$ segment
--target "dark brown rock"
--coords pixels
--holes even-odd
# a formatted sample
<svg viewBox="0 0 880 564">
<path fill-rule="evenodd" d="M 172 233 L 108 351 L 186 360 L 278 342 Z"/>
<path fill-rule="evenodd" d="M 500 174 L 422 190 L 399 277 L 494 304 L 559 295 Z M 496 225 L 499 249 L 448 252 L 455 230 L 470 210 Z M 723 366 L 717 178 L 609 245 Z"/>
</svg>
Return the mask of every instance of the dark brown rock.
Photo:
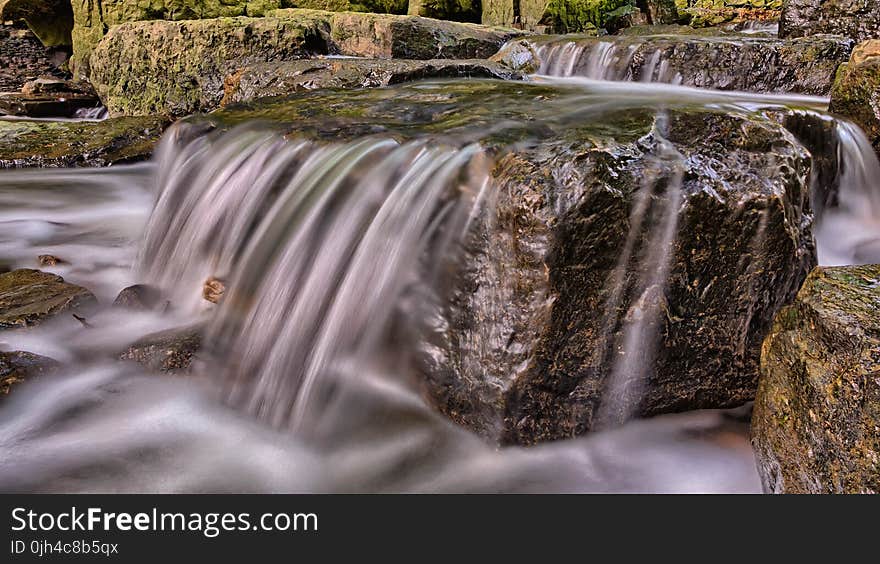
<svg viewBox="0 0 880 564">
<path fill-rule="evenodd" d="M 880 37 L 880 4 L 875 0 L 785 0 L 780 21 L 780 37 L 799 37 L 820 34 L 829 34 L 842 35 L 858 41 Z"/>
<path fill-rule="evenodd" d="M 161 304 L 162 300 L 161 292 L 156 288 L 152 286 L 143 284 L 138 284 L 124 288 L 117 296 L 112 305 L 118 307 L 135 310 L 152 310 Z"/>
<path fill-rule="evenodd" d="M 62 277 L 41 271 L 28 269 L 20 269 L 0 275 L 0 328 L 10 328 L 31 326 L 63 313 L 73 313 L 89 309 L 97 304 L 95 296 L 85 288 L 65 282 Z"/>
<path fill-rule="evenodd" d="M 120 360 L 129 360 L 137 362 L 151 370 L 166 373 L 182 374 L 189 373 L 192 367 L 192 363 L 202 344 L 202 327 L 187 327 L 172 329 L 148 335 L 131 344 L 120 356 Z"/>
<path fill-rule="evenodd" d="M 23 351 L 14 351 L 12 352 L 0 352 L 0 401 L 9 394 L 11 390 L 24 381 L 52 372 L 58 368 L 58 363 L 50 358 Z"/>
</svg>

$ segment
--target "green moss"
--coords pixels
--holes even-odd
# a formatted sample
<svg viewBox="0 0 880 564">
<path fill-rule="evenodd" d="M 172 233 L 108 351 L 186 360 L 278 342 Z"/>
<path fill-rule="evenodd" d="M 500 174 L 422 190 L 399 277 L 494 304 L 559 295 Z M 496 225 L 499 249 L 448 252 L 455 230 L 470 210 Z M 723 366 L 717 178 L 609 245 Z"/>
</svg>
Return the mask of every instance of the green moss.
<svg viewBox="0 0 880 564">
<path fill-rule="evenodd" d="M 621 19 L 638 12 L 634 0 L 550 0 L 545 9 L 540 21 L 544 25 L 551 26 L 555 32 L 566 33 L 585 31 L 595 28 L 604 28 L 612 26 Z"/>
</svg>

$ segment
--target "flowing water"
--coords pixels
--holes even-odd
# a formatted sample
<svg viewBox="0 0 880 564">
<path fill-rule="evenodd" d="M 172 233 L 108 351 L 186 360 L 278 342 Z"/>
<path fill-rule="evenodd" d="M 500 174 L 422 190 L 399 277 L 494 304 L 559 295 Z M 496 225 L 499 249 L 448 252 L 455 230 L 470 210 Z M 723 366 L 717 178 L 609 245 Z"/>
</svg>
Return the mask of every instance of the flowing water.
<svg viewBox="0 0 880 564">
<path fill-rule="evenodd" d="M 498 192 L 489 173 L 496 154 L 474 141 L 475 131 L 466 131 L 458 141 L 401 140 L 375 135 L 331 144 L 281 136 L 257 124 L 206 134 L 195 125 L 180 124 L 168 132 L 151 162 L 103 169 L 11 171 L 0 174 L 0 253 L 9 268 L 35 267 L 35 256 L 51 253 L 68 259 L 50 270 L 93 290 L 104 304 L 129 283 L 149 283 L 162 288 L 170 306 L 158 311 L 136 312 L 105 308 L 88 318 L 89 328 L 64 316 L 31 330 L 0 333 L 3 349 L 41 353 L 63 362 L 63 373 L 25 384 L 0 405 L 0 491 L 419 491 L 752 492 L 761 490 L 746 435 L 747 413 L 704 411 L 629 422 L 651 354 L 660 309 L 654 297 L 665 286 L 681 201 L 682 157 L 670 146 L 658 156 L 656 177 L 647 176 L 630 216 L 634 226 L 651 218 L 654 236 L 644 250 L 626 241 L 609 288 L 633 260 L 648 265 L 622 338 L 629 354 L 615 360 L 602 417 L 608 430 L 532 448 L 496 447 L 439 415 L 421 398 L 414 366 L 426 334 L 437 330 L 450 279 L 455 279 L 461 244 L 479 215 L 492 207 Z M 821 210 L 817 233 L 821 262 L 880 261 L 876 182 L 880 166 L 860 130 L 835 121 L 841 182 L 835 201 Z M 588 98 L 576 97 L 566 120 L 598 120 L 612 108 L 683 104 L 750 111 L 772 104 L 792 104 L 816 113 L 822 99 L 711 92 L 666 85 L 596 83 L 572 78 L 564 86 L 595 87 Z M 113 357 L 130 342 L 153 331 L 193 325 L 204 327 L 206 344 L 190 377 L 159 377 Z M 202 283 L 211 276 L 223 280 L 229 288 L 219 308 L 201 299 Z M 616 310 L 622 291 L 610 291 L 607 311 Z"/>
</svg>

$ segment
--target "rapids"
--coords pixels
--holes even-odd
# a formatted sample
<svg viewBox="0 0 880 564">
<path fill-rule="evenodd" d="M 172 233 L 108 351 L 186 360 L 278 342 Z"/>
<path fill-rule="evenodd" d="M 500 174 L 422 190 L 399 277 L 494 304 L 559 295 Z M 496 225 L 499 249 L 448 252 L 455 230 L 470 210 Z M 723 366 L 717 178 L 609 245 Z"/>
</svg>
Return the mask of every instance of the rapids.
<svg viewBox="0 0 880 564">
<path fill-rule="evenodd" d="M 487 173 L 494 157 L 478 143 L 479 132 L 465 131 L 458 139 L 401 141 L 371 135 L 346 143 L 320 144 L 300 138 L 284 138 L 256 124 L 208 135 L 185 123 L 170 130 L 150 162 L 99 169 L 23 170 L 0 173 L 0 254 L 8 268 L 33 267 L 37 254 L 63 255 L 70 263 L 46 268 L 93 290 L 105 305 L 126 285 L 146 282 L 162 288 L 172 306 L 162 312 L 129 312 L 107 307 L 89 318 L 90 329 L 65 316 L 33 329 L 0 334 L 3 348 L 44 354 L 63 362 L 63 373 L 26 384 L 0 404 L 0 491 L 270 492 L 391 491 L 434 492 L 567 491 L 590 492 L 757 492 L 761 489 L 747 437 L 747 410 L 693 412 L 630 422 L 626 403 L 609 406 L 607 431 L 529 448 L 494 446 L 437 414 L 419 395 L 413 363 L 426 333 L 434 330 L 448 277 L 455 276 L 457 251 L 475 216 L 493 204 L 494 188 Z M 861 131 L 847 123 L 834 121 L 841 178 L 837 197 L 815 210 L 820 263 L 880 262 L 879 163 Z M 672 85 L 598 82 L 586 78 L 536 78 L 548 84 L 589 90 L 589 96 L 574 98 L 562 120 L 600 120 L 607 110 L 633 107 L 698 106 L 720 111 L 750 111 L 790 105 L 824 117 L 821 98 L 706 91 Z M 207 326 L 207 343 L 190 378 L 161 377 L 114 359 L 115 352 L 145 333 L 188 325 Z M 654 267 L 645 288 L 663 285 L 669 245 L 677 227 L 677 199 L 670 197 L 648 259 Z M 230 291 L 219 308 L 200 300 L 201 284 L 210 275 L 227 280 Z M 615 368 L 614 396 L 638 395 L 637 365 Z M 635 346 L 652 341 L 651 318 L 643 316 L 629 327 L 625 338 Z M 648 355 L 628 355 L 624 363 L 651 362 Z"/>
</svg>

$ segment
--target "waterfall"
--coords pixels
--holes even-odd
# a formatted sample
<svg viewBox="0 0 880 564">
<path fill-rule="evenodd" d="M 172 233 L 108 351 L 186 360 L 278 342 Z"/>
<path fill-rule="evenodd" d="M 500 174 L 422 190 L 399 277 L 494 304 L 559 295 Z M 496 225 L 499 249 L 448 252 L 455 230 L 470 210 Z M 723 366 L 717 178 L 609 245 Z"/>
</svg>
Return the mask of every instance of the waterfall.
<svg viewBox="0 0 880 564">
<path fill-rule="evenodd" d="M 388 362 L 415 344 L 405 342 L 419 331 L 414 321 L 426 317 L 431 285 L 440 266 L 491 188 L 485 159 L 476 145 L 458 149 L 425 142 L 398 143 L 386 138 L 367 138 L 351 143 L 321 146 L 313 142 L 286 140 L 270 132 L 246 128 L 181 143 L 174 132 L 159 153 L 161 191 L 148 229 L 140 263 L 144 279 L 165 289 L 188 288 L 188 294 L 179 297 L 194 308 L 202 282 L 211 276 L 228 280 L 231 290 L 207 333 L 233 402 L 277 426 L 300 427 L 309 406 L 331 387 L 326 381 L 349 366 L 368 366 L 377 361 Z"/>
</svg>

